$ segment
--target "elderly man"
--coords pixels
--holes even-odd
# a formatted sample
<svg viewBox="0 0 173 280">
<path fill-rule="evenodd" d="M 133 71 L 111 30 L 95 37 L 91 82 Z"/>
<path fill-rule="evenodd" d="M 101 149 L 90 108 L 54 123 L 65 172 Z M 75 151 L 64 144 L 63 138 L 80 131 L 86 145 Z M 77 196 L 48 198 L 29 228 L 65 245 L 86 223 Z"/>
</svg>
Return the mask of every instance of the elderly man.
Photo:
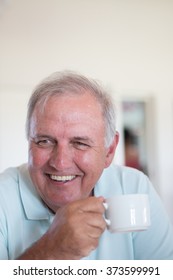
<svg viewBox="0 0 173 280">
<path fill-rule="evenodd" d="M 119 136 L 116 131 L 114 106 L 110 96 L 96 82 L 74 73 L 65 72 L 63 73 L 56 73 L 44 80 L 37 86 L 31 97 L 29 102 L 26 128 L 29 147 L 28 163 L 15 168 L 10 168 L 0 175 L 0 259 L 69 259 L 73 260 L 82 259 L 173 259 L 173 230 L 159 198 L 148 179 L 144 174 L 134 169 L 111 165 L 118 142 Z M 104 215 L 105 209 L 103 205 L 106 198 L 115 194 L 145 193 L 149 195 L 151 210 L 151 227 L 147 230 L 142 232 L 116 233 L 112 234 L 107 230 Z"/>
</svg>

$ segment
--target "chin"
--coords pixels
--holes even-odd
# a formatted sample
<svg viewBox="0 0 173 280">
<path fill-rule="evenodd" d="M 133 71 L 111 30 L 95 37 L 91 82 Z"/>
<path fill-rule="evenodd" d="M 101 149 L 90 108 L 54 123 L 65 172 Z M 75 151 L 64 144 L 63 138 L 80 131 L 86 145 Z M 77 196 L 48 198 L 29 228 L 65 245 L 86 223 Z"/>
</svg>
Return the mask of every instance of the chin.
<svg viewBox="0 0 173 280">
<path fill-rule="evenodd" d="M 56 210 L 61 207 L 62 207 L 68 204 L 78 200 L 81 198 L 77 197 L 73 197 L 75 198 L 70 197 L 68 198 L 63 198 L 61 199 L 59 198 L 55 200 L 55 199 L 50 200 L 48 201 L 50 202 L 46 203 L 51 209 Z"/>
</svg>

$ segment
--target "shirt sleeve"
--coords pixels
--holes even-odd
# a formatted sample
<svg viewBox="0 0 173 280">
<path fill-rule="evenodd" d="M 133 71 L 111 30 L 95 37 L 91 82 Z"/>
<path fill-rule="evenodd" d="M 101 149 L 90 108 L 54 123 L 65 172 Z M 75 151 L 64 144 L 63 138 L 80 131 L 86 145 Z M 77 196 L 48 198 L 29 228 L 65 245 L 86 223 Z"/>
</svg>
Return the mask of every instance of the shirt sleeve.
<svg viewBox="0 0 173 280">
<path fill-rule="evenodd" d="M 163 260 L 173 260 L 173 227 L 170 221 L 167 213 L 159 196 L 151 184 L 148 178 L 144 176 L 140 186 L 140 193 L 143 188 L 148 192 L 149 196 L 151 215 L 151 225 L 149 229 L 145 231 L 131 234 L 133 238 L 134 254 L 134 259 L 143 259 L 150 260 L 148 259 Z"/>
<path fill-rule="evenodd" d="M 0 209 L 0 260 L 7 260 L 8 258 L 7 242 L 6 237 L 4 237 L 8 235 L 5 235 L 5 230 L 6 232 L 5 223 L 6 225 L 5 220 L 5 218 L 3 212 L 2 214 L 2 209 Z"/>
<path fill-rule="evenodd" d="M 4 246 L 3 239 L 1 243 L 1 233 L 0 235 L 0 260 L 8 260 L 8 256 L 6 247 Z"/>
</svg>

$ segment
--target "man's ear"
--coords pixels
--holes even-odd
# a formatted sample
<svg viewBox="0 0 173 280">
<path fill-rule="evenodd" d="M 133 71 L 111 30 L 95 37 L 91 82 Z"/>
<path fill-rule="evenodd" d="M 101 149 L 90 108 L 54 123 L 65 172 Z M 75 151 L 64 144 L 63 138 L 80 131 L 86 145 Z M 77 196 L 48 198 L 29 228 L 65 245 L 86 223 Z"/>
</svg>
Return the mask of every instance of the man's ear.
<svg viewBox="0 0 173 280">
<path fill-rule="evenodd" d="M 116 148 L 118 144 L 119 140 L 119 134 L 117 131 L 114 137 L 114 139 L 111 145 L 107 148 L 107 152 L 105 162 L 105 168 L 106 168 L 110 165 L 113 160 L 115 154 Z"/>
</svg>

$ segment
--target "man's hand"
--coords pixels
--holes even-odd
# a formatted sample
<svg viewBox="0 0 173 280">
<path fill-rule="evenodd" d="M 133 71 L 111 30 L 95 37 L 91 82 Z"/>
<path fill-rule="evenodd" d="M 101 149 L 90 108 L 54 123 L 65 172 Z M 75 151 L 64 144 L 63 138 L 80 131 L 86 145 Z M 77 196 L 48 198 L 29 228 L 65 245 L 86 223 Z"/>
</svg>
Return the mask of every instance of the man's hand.
<svg viewBox="0 0 173 280">
<path fill-rule="evenodd" d="M 99 239 L 106 227 L 106 224 L 103 216 L 105 209 L 103 205 L 104 199 L 103 197 L 89 197 L 89 198 L 73 202 L 57 210 L 54 220 L 48 231 L 44 235 L 39 241 L 37 241 L 34 249 L 34 244 L 28 251 L 28 255 L 30 251 L 30 253 L 34 253 L 31 258 L 29 256 L 29 254 L 27 258 L 27 250 L 21 259 L 62 259 L 60 260 L 71 259 L 80 259 L 86 256 L 93 250 L 98 246 Z"/>
<path fill-rule="evenodd" d="M 51 252 L 53 259 L 59 257 L 63 259 L 79 259 L 87 255 L 98 246 L 98 242 L 101 235 L 105 229 L 106 225 L 103 216 L 104 210 L 103 203 L 104 199 L 102 198 L 91 197 L 86 199 L 77 201 L 63 207 L 58 210 L 52 225 L 47 233 L 47 237 L 50 241 Z"/>
</svg>

